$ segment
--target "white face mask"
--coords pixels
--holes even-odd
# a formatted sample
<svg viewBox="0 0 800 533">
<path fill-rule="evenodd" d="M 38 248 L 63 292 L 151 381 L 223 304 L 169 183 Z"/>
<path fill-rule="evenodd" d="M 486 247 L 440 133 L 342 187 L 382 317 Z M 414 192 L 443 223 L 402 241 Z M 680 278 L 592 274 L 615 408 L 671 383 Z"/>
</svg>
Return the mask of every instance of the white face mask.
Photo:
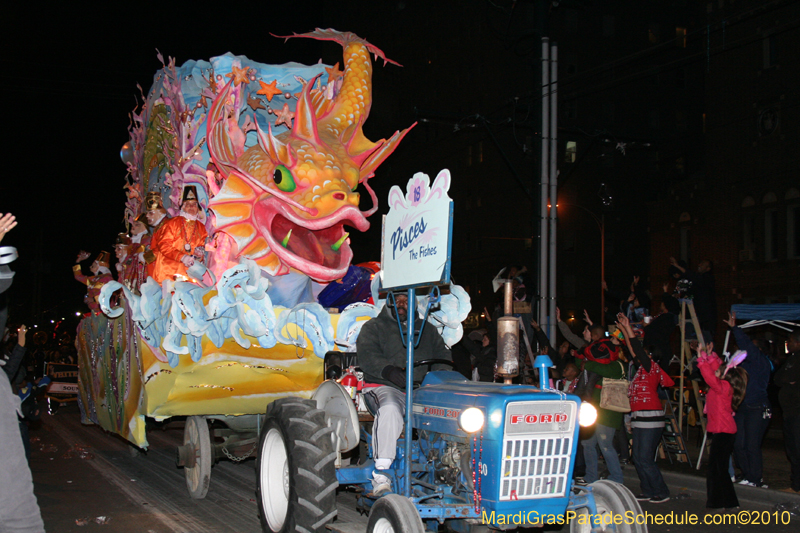
<svg viewBox="0 0 800 533">
<path fill-rule="evenodd" d="M 187 220 L 194 221 L 198 219 L 198 214 L 190 214 L 183 210 L 180 211 L 180 216 L 181 216 L 187 219 Z"/>
</svg>

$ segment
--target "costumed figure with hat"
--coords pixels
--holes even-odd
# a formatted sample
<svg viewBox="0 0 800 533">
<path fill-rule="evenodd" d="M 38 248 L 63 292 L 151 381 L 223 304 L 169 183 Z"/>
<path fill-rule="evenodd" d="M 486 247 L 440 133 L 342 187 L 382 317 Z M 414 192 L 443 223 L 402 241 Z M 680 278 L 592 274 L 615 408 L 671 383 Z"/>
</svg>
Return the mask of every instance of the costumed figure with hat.
<svg viewBox="0 0 800 533">
<path fill-rule="evenodd" d="M 117 236 L 114 248 L 117 261 L 115 268 L 117 272 L 117 278 L 120 282 L 124 282 L 126 265 L 129 254 L 129 249 L 131 242 L 130 237 L 125 233 L 119 233 Z"/>
<path fill-rule="evenodd" d="M 146 214 L 141 214 L 132 221 L 131 230 L 130 243 L 127 250 L 127 255 L 124 262 L 124 270 L 121 277 L 121 281 L 133 291 L 138 293 L 138 289 L 146 280 L 148 275 L 145 255 L 149 249 L 151 241 L 150 227 L 147 223 L 147 218 Z"/>
<path fill-rule="evenodd" d="M 152 240 L 157 232 L 169 218 L 163 204 L 160 193 L 156 191 L 152 191 L 147 194 L 145 201 L 145 221 L 148 227 Z M 146 273 L 145 278 L 154 274 L 156 256 L 152 242 L 145 245 L 143 256 L 146 266 Z"/>
<path fill-rule="evenodd" d="M 90 254 L 82 250 L 78 255 L 73 270 L 75 279 L 81 283 L 86 285 L 88 289 L 84 301 L 89 307 L 92 313 L 100 314 L 100 309 L 98 299 L 102 286 L 110 281 L 114 281 L 109 268 L 110 262 L 110 253 L 102 250 L 90 267 L 91 276 L 87 276 L 83 274 L 79 263 L 89 258 Z"/>
<path fill-rule="evenodd" d="M 186 269 L 190 267 L 197 261 L 204 262 L 205 254 L 204 248 L 207 232 L 203 223 L 199 220 L 200 210 L 197 193 L 195 186 L 185 186 L 182 195 L 180 215 L 168 220 L 157 230 L 152 239 L 151 246 L 156 256 L 152 276 L 157 282 L 161 283 L 166 279 L 182 279 L 190 279 Z"/>
</svg>

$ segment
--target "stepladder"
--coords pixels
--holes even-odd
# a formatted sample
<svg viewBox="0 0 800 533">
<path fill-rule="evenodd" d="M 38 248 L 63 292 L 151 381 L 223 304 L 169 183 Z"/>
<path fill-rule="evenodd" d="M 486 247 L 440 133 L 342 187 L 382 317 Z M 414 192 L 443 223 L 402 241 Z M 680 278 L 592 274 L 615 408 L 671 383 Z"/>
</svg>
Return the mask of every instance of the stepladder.
<svg viewBox="0 0 800 533">
<path fill-rule="evenodd" d="M 670 463 L 674 463 L 673 459 L 679 462 L 689 463 L 690 461 L 683 434 L 675 416 L 674 400 L 668 395 L 666 400 L 661 400 L 664 407 L 665 426 L 661 438 L 661 443 L 658 450 L 658 457 L 669 459 Z"/>
<path fill-rule="evenodd" d="M 692 324 L 700 350 L 704 349 L 706 344 L 692 299 L 681 299 L 681 312 L 680 319 L 681 341 L 679 392 L 680 390 L 677 424 L 682 437 L 683 435 L 683 419 L 685 404 L 689 403 L 685 382 L 687 373 L 691 374 L 692 368 L 691 362 L 692 354 L 690 342 L 686 337 L 687 313 L 689 317 L 688 321 Z M 703 431 L 704 437 L 698 456 L 697 468 L 699 469 L 703 454 L 706 440 L 706 420 L 703 415 L 704 411 L 704 400 L 697 380 L 690 380 L 691 386 L 691 392 L 695 400 L 696 410 L 694 414 L 695 419 L 699 421 Z"/>
</svg>

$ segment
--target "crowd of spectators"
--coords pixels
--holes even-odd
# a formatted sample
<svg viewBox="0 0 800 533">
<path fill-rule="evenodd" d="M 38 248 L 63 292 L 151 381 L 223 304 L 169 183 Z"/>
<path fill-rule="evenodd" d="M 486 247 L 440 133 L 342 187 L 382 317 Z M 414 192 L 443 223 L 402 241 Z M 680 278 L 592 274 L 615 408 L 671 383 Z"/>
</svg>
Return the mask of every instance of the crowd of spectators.
<svg viewBox="0 0 800 533">
<path fill-rule="evenodd" d="M 732 335 L 730 349 L 719 356 L 714 350 L 713 340 L 717 330 L 717 311 L 712 261 L 702 260 L 693 271 L 685 262 L 670 258 L 669 281 L 661 285 L 661 294 L 653 296 L 636 275 L 627 290 L 615 291 L 602 282 L 608 301 L 620 301 L 618 310 L 609 305 L 604 318 L 608 328 L 595 324 L 584 310 L 582 330 L 577 331 L 562 319 L 559 309 L 555 318 L 562 341 L 556 349 L 535 318 L 528 319 L 538 351 L 549 355 L 554 364 L 555 387 L 596 405 L 599 414 L 593 429 L 582 429 L 573 474 L 577 482 L 590 483 L 602 477 L 622 483 L 622 467 L 632 461 L 639 477 L 641 489 L 638 501 L 660 503 L 670 500 L 670 491 L 658 467 L 657 456 L 666 425 L 674 423 L 664 414 L 678 409 L 678 376 L 701 381 L 701 391 L 706 401 L 705 413 L 694 412 L 692 418 L 706 415 L 710 457 L 707 467 L 708 509 L 727 509 L 739 507 L 735 491 L 737 485 L 768 488 L 763 477 L 762 443 L 772 417 L 772 407 L 767 390 L 771 382 L 779 388 L 786 452 L 791 470 L 789 492 L 800 493 L 800 329 L 789 333 L 785 359 L 779 360 L 763 336 L 750 337 L 737 324 L 734 312 L 724 322 Z M 483 354 L 470 351 L 476 380 L 491 381 L 491 358 L 496 358 L 492 326 L 503 313 L 500 303 L 491 314 L 484 308 L 488 328 L 472 331 L 468 338 L 483 345 Z M 623 378 L 629 380 L 630 412 L 626 414 L 599 407 L 603 381 Z M 681 301 L 692 303 L 700 331 L 695 331 L 688 310 L 683 333 L 693 352 L 688 354 L 681 369 L 680 346 Z M 498 295 L 501 282 L 511 276 L 516 294 L 523 280 L 515 276 L 520 268 L 504 268 L 493 281 Z M 521 347 L 521 383 L 538 383 L 531 364 L 526 367 L 526 347 Z M 695 401 L 688 401 L 687 409 L 698 409 Z M 600 471 L 599 456 L 604 458 L 605 471 Z"/>
</svg>

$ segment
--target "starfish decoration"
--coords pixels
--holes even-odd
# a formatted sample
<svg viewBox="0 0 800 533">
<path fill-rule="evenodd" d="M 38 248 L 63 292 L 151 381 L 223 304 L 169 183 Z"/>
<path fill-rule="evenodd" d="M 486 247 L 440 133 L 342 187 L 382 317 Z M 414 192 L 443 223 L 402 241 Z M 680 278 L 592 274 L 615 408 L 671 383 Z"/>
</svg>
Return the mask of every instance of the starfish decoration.
<svg viewBox="0 0 800 533">
<path fill-rule="evenodd" d="M 261 87 L 256 94 L 265 95 L 268 101 L 271 102 L 273 96 L 282 94 L 284 92 L 282 90 L 277 88 L 277 78 L 268 84 L 259 80 L 258 84 L 259 83 Z"/>
<path fill-rule="evenodd" d="M 247 101 L 249 106 L 253 111 L 257 111 L 259 109 L 265 109 L 267 108 L 263 105 L 263 101 L 254 94 L 256 93 L 250 93 L 247 97 Z"/>
<path fill-rule="evenodd" d="M 242 68 L 232 65 L 232 72 L 224 75 L 229 78 L 233 78 L 233 82 L 234 86 L 244 83 L 246 86 L 250 81 L 248 77 L 249 67 Z"/>
<path fill-rule="evenodd" d="M 292 121 L 296 115 L 290 109 L 287 103 L 285 103 L 280 111 L 275 113 L 276 117 L 275 125 L 285 124 L 287 127 L 291 128 L 292 126 L 291 120 Z"/>
<path fill-rule="evenodd" d="M 329 68 L 327 66 L 325 69 L 328 74 L 328 83 L 330 84 L 343 75 L 343 71 L 339 71 L 339 63 L 337 62 L 334 66 Z"/>
</svg>

